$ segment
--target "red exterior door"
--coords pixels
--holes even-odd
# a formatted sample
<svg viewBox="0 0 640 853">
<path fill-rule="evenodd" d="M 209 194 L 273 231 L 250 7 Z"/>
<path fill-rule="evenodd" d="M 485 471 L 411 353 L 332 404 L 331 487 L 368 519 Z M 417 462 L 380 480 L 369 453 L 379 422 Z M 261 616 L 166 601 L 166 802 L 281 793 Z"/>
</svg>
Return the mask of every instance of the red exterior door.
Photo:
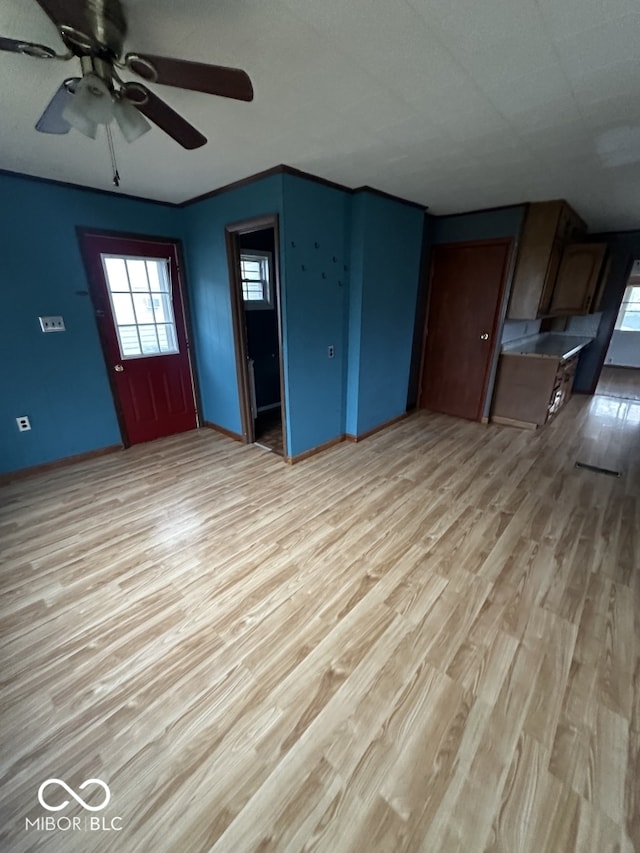
<svg viewBox="0 0 640 853">
<path fill-rule="evenodd" d="M 424 353 L 420 407 L 473 420 L 481 420 L 493 352 L 498 343 L 495 339 L 498 325 L 498 317 L 512 245 L 509 239 L 473 243 L 440 245 L 434 248 L 432 257 L 427 332 Z"/>
<path fill-rule="evenodd" d="M 176 243 L 83 233 L 82 244 L 97 321 L 125 444 L 130 445 L 193 429 L 197 426 L 193 381 L 187 342 L 184 310 Z"/>
</svg>

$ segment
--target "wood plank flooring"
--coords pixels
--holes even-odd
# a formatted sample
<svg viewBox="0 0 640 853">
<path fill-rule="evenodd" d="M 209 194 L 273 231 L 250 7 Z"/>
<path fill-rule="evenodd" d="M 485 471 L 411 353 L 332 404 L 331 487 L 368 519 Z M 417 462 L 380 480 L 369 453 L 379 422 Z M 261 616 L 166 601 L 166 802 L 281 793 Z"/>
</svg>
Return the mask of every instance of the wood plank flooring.
<svg viewBox="0 0 640 853">
<path fill-rule="evenodd" d="M 629 853 L 640 848 L 640 404 L 609 397 L 573 398 L 556 421 L 536 433 L 420 412 L 359 444 L 342 444 L 291 468 L 276 457 L 204 429 L 25 479 L 0 488 L 2 663 L 0 787 L 0 847 L 4 852 L 243 853 L 258 851 L 333 853 Z M 619 479 L 575 468 L 576 460 L 622 471 Z M 105 794 L 91 778 L 108 784 L 112 798 L 103 810 L 89 812 L 74 796 L 99 810 Z M 73 793 L 52 782 L 44 792 L 48 812 L 37 800 L 40 785 L 59 778 Z"/>
<path fill-rule="evenodd" d="M 280 409 L 258 414 L 256 421 L 255 428 L 256 441 L 259 446 L 270 450 L 280 456 L 284 456 L 284 443 L 282 419 Z"/>
<path fill-rule="evenodd" d="M 626 398 L 640 401 L 640 368 L 630 368 L 604 365 L 602 369 L 596 392 L 596 394 Z"/>
</svg>

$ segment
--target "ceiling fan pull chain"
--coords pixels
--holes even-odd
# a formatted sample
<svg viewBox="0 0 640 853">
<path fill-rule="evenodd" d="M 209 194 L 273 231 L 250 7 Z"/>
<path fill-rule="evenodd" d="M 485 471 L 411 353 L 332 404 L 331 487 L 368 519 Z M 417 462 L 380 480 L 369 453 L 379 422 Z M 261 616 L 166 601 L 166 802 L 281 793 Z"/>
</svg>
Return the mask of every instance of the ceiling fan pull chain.
<svg viewBox="0 0 640 853">
<path fill-rule="evenodd" d="M 120 178 L 117 166 L 115 152 L 110 124 L 106 124 L 106 132 L 113 173 L 113 183 L 116 187 L 120 187 Z"/>
</svg>

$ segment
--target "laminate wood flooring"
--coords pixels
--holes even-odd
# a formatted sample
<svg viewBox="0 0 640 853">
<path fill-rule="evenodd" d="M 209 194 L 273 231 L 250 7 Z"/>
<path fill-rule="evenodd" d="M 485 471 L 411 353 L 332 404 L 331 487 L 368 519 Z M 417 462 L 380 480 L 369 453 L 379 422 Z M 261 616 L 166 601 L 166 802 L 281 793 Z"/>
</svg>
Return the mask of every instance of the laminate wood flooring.
<svg viewBox="0 0 640 853">
<path fill-rule="evenodd" d="M 620 397 L 640 401 L 640 368 L 630 368 L 605 365 L 602 369 L 596 392 L 597 394 L 602 395 Z"/>
<path fill-rule="evenodd" d="M 420 412 L 359 444 L 342 444 L 294 466 L 204 429 L 13 482 L 0 488 L 2 663 L 0 789 L 0 847 L 4 852 L 245 853 L 256 851 L 335 853 L 629 853 L 640 848 L 640 581 L 638 539 L 640 516 L 640 404 L 608 397 L 573 398 L 556 421 L 535 433 Z M 620 479 L 574 468 L 577 460 L 622 471 Z"/>
<path fill-rule="evenodd" d="M 280 410 L 271 410 L 264 413 L 259 414 L 255 426 L 256 442 L 258 446 L 270 450 L 280 456 L 284 456 L 284 444 L 282 418 Z"/>
</svg>

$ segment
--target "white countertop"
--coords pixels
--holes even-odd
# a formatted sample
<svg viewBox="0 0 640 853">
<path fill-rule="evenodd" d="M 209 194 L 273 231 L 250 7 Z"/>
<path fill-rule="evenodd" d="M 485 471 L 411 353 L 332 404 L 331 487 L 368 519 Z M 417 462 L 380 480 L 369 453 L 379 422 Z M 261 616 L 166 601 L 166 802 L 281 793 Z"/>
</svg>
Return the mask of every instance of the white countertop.
<svg viewBox="0 0 640 853">
<path fill-rule="evenodd" d="M 577 354 L 594 340 L 592 337 L 587 337 L 555 333 L 544 333 L 533 336 L 512 341 L 503 345 L 502 352 L 506 354 L 540 357 L 546 357 L 566 360 Z"/>
</svg>

